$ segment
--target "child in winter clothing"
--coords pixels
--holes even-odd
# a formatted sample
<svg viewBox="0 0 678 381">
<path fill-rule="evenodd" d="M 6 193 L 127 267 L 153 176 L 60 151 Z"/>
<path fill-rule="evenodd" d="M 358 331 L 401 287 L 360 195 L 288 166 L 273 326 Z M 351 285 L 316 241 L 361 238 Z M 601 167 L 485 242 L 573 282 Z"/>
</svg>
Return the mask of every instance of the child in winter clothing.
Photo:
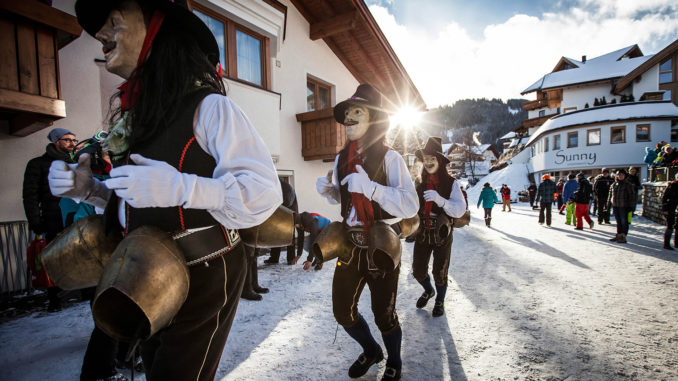
<svg viewBox="0 0 678 381">
<path fill-rule="evenodd" d="M 565 206 L 566 214 L 566 220 L 565 224 L 568 225 L 572 225 L 574 222 L 575 205 L 576 205 L 574 198 L 573 196 L 568 199 L 568 200 Z"/>
</svg>

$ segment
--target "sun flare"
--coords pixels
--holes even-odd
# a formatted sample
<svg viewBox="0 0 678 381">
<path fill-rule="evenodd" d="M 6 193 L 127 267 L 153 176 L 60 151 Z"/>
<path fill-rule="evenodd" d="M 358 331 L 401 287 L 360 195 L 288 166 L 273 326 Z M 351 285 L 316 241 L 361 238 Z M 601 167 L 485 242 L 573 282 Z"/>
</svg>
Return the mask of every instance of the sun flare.
<svg viewBox="0 0 678 381">
<path fill-rule="evenodd" d="M 390 119 L 390 124 L 391 128 L 399 127 L 407 130 L 411 130 L 417 126 L 418 126 L 422 118 L 422 112 L 411 106 L 405 106 L 397 111 Z"/>
</svg>

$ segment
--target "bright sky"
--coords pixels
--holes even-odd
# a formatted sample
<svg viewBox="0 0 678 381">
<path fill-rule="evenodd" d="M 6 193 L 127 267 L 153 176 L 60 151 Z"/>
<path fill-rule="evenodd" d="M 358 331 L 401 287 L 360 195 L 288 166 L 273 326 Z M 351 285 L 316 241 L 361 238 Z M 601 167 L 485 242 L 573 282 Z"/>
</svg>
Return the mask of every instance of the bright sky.
<svg viewBox="0 0 678 381">
<path fill-rule="evenodd" d="M 364 0 L 430 108 L 468 98 L 521 98 L 520 92 L 553 69 L 562 55 L 579 61 L 584 54 L 590 59 L 636 43 L 645 55 L 656 53 L 678 38 L 678 2 L 674 0 L 561 0 L 555 1 L 501 0 Z M 533 99 L 535 94 L 527 94 L 528 99 Z"/>
</svg>

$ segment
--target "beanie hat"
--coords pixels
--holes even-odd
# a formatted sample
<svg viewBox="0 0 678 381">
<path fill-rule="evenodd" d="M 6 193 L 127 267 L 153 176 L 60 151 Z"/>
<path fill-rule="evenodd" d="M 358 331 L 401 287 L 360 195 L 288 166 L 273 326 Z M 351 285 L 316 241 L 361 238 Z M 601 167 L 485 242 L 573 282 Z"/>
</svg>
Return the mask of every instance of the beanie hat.
<svg viewBox="0 0 678 381">
<path fill-rule="evenodd" d="M 54 129 L 50 131 L 47 137 L 50 142 L 55 143 L 65 135 L 69 134 L 74 135 L 72 132 L 63 128 L 54 128 Z"/>
</svg>

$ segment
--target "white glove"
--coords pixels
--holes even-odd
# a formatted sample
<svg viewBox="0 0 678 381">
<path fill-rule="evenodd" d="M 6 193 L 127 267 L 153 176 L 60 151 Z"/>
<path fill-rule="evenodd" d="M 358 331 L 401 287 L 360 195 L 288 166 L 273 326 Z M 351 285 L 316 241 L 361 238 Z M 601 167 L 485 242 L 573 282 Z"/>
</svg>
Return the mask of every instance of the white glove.
<svg viewBox="0 0 678 381">
<path fill-rule="evenodd" d="M 326 176 L 324 177 L 319 177 L 317 180 L 316 184 L 316 188 L 318 193 L 323 195 L 334 190 L 334 186 L 332 182 L 332 180 L 333 170 L 329 170 Z"/>
<path fill-rule="evenodd" d="M 344 185 L 348 183 L 348 191 L 352 193 L 360 193 L 364 195 L 371 200 L 374 193 L 376 189 L 376 185 L 369 177 L 365 171 L 360 165 L 356 165 L 356 173 L 352 173 L 348 175 L 341 181 L 341 185 Z"/>
<path fill-rule="evenodd" d="M 164 161 L 159 161 L 146 158 L 138 154 L 133 154 L 129 157 L 137 165 L 126 165 L 111 170 L 110 174 L 111 178 L 105 181 L 107 187 L 115 191 L 117 195 L 133 207 L 137 208 L 182 206 L 186 207 L 206 209 L 214 209 L 215 205 L 223 202 L 225 192 L 223 183 L 217 179 L 199 177 L 193 174 L 182 173 Z M 204 195 L 211 192 L 213 202 L 200 201 L 205 205 L 189 205 L 193 195 Z"/>
<path fill-rule="evenodd" d="M 53 161 L 50 167 L 48 178 L 50 189 L 53 195 L 60 197 L 67 197 L 72 199 L 77 202 L 85 202 L 101 208 L 105 207 L 110 195 L 110 190 L 106 188 L 103 184 L 92 176 L 89 154 L 84 154 L 80 156 L 77 164 L 67 164 L 63 161 L 59 160 Z"/>
<path fill-rule="evenodd" d="M 436 191 L 434 190 L 427 190 L 425 191 L 424 192 L 423 197 L 428 203 L 428 201 L 435 202 L 439 207 L 443 207 L 446 200 Z"/>
</svg>

